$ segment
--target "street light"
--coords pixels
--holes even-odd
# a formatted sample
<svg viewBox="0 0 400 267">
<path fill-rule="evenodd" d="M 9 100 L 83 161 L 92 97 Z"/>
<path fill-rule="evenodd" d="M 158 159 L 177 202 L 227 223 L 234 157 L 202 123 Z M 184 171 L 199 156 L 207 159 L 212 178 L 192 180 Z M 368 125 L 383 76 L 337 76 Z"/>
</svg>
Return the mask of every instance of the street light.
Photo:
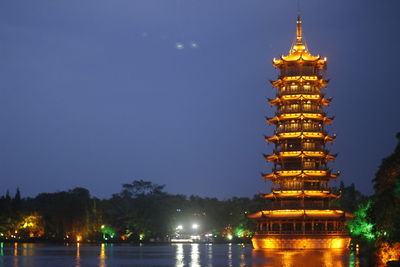
<svg viewBox="0 0 400 267">
<path fill-rule="evenodd" d="M 182 225 L 178 225 L 176 228 L 176 230 L 182 230 L 183 228 L 183 226 Z"/>
<path fill-rule="evenodd" d="M 195 223 L 196 224 L 192 224 L 192 229 L 193 229 L 195 230 L 199 228 L 199 225 Z"/>
</svg>

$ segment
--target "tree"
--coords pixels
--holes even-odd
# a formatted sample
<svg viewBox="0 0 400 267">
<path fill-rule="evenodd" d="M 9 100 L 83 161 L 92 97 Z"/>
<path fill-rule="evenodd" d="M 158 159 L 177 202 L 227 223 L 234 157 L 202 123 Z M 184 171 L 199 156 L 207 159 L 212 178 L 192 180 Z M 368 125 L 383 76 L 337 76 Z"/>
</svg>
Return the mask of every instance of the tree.
<svg viewBox="0 0 400 267">
<path fill-rule="evenodd" d="M 371 214 L 376 224 L 376 229 L 383 237 L 385 239 L 392 242 L 400 242 L 400 132 L 396 136 L 398 140 L 397 146 L 391 155 L 383 159 L 373 181 L 375 192 L 374 197 L 374 203 L 371 210 Z"/>
<path fill-rule="evenodd" d="M 15 196 L 14 197 L 14 201 L 19 202 L 21 200 L 21 196 L 20 192 L 19 187 L 17 187 Z"/>
<path fill-rule="evenodd" d="M 162 194 L 164 189 L 165 185 L 161 185 L 155 184 L 149 181 L 139 180 L 135 180 L 130 184 L 123 184 L 123 189 L 120 194 L 121 197 L 132 198 L 134 198 L 143 195 Z"/>
</svg>

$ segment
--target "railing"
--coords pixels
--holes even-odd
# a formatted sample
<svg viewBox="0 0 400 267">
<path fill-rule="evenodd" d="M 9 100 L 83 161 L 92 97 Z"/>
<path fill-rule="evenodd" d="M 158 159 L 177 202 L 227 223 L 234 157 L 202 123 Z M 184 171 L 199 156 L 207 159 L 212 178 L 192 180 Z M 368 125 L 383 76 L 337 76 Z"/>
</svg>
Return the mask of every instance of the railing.
<svg viewBox="0 0 400 267">
<path fill-rule="evenodd" d="M 318 132 L 322 133 L 326 135 L 327 133 L 327 131 L 321 126 L 320 128 L 319 126 L 312 129 L 310 128 L 312 127 L 304 127 L 298 126 L 300 127 L 280 127 L 275 130 L 275 134 L 283 133 L 288 132 Z"/>
<path fill-rule="evenodd" d="M 282 114 L 295 113 L 320 113 L 325 115 L 325 114 L 322 107 L 304 107 L 292 108 L 283 106 L 283 107 L 279 109 L 276 113 L 277 117 L 278 116 Z"/>
<path fill-rule="evenodd" d="M 306 89 L 300 88 L 298 89 L 290 89 L 280 90 L 277 95 L 278 97 L 286 95 L 301 94 L 320 94 L 322 98 L 324 95 L 321 91 L 320 89 Z"/>
<path fill-rule="evenodd" d="M 307 170 L 323 171 L 327 171 L 330 169 L 326 166 L 322 166 L 316 167 L 309 166 L 311 167 L 301 166 L 301 164 L 300 164 L 296 166 L 287 166 L 287 164 L 286 163 L 285 168 L 279 167 L 281 166 L 277 166 L 271 170 L 274 171 L 288 171 Z"/>
<path fill-rule="evenodd" d="M 283 186 L 275 186 L 275 190 L 279 191 L 280 190 L 284 191 L 293 190 L 297 191 L 302 190 L 303 190 L 324 191 L 330 189 L 326 186 L 321 185 L 315 186 L 309 186 L 301 185 L 299 186 L 293 185 L 287 187 Z M 282 206 L 279 204 L 275 207 L 279 209 L 283 207 L 286 208 L 303 208 L 303 204 L 301 202 L 297 202 L 299 203 L 291 205 L 286 204 Z M 323 204 L 316 204 L 304 203 L 304 208 L 308 209 L 310 208 L 314 208 L 318 209 L 323 208 Z"/>
<path fill-rule="evenodd" d="M 279 78 L 299 77 L 303 76 L 307 77 L 311 77 L 322 78 L 323 74 L 320 69 L 308 70 L 304 69 L 304 66 L 300 67 L 302 68 L 293 67 L 295 68 L 288 69 L 291 67 L 281 69 L 281 71 L 279 75 Z"/>
<path fill-rule="evenodd" d="M 323 152 L 324 154 L 328 154 L 329 152 L 330 151 L 322 147 L 317 148 L 319 147 L 312 148 L 308 147 L 303 149 L 300 148 L 302 147 L 298 147 L 282 148 L 282 147 L 278 149 L 274 149 L 273 152 L 275 154 L 279 154 L 280 152 L 284 152 L 305 151 L 312 151 Z"/>
<path fill-rule="evenodd" d="M 328 190 L 328 187 L 326 186 L 321 185 L 315 186 L 308 185 L 304 185 L 303 188 L 305 190 L 319 190 L 323 191 L 324 190 Z M 321 208 L 321 205 L 317 205 L 309 204 L 305 203 L 305 208 Z"/>
</svg>

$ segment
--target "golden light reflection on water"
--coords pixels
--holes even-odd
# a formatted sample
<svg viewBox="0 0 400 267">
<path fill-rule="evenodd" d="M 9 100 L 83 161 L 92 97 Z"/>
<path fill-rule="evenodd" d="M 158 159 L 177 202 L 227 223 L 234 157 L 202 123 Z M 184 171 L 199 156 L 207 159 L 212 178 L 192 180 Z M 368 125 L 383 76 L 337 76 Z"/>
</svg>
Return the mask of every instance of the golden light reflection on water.
<svg viewBox="0 0 400 267">
<path fill-rule="evenodd" d="M 28 253 L 30 250 L 28 249 L 28 245 L 29 244 L 25 243 L 20 244 L 22 245 L 22 249 L 21 253 L 23 257 L 29 256 Z"/>
<path fill-rule="evenodd" d="M 290 253 L 283 253 L 282 258 L 282 266 L 284 267 L 288 267 L 293 266 L 293 255 L 294 253 L 292 252 L 288 252 Z"/>
<path fill-rule="evenodd" d="M 15 241 L 14 246 L 13 255 L 17 257 L 18 255 L 18 243 L 16 242 Z"/>
<path fill-rule="evenodd" d="M 281 267 L 302 266 L 311 267 L 315 266 L 336 267 L 357 267 L 364 266 L 359 257 L 355 251 L 337 249 L 317 250 L 274 250 L 270 249 L 262 250 L 253 249 L 250 245 L 230 244 L 189 244 L 174 244 L 172 247 L 172 259 L 174 265 L 178 267 L 191 266 L 195 267 L 204 266 L 238 266 L 243 267 L 247 266 L 262 267 L 266 266 L 275 267 Z M 45 257 L 60 257 L 69 261 L 69 266 L 85 267 L 87 262 L 92 266 L 108 267 L 107 261 L 113 260 L 113 251 L 120 248 L 113 248 L 108 244 L 102 244 L 98 246 L 94 250 L 77 243 L 64 248 L 69 254 L 62 253 L 55 255 L 50 254 Z M 44 249 L 50 249 L 46 246 L 42 248 L 42 245 L 10 243 L 4 250 L 3 254 L 10 256 L 7 266 L 9 265 L 14 267 L 25 266 L 28 260 L 34 262 L 40 260 Z M 136 254 L 130 258 L 134 267 L 137 260 L 142 259 L 142 254 L 138 255 Z M 165 257 L 165 254 L 158 254 L 151 259 L 156 263 L 160 258 Z M 165 247 L 161 247 L 160 253 L 165 253 Z M 4 257 L 0 257 L 0 266 L 3 266 L 2 261 Z M 0 242 L 0 255 L 3 250 Z M 137 251 L 137 247 L 132 247 L 132 250 Z M 97 251 L 94 253 L 88 253 L 88 251 Z M 361 259 L 365 262 L 365 258 Z"/>
<path fill-rule="evenodd" d="M 76 265 L 74 266 L 79 267 L 81 266 L 80 263 L 80 244 L 79 241 L 76 245 Z"/>
<path fill-rule="evenodd" d="M 18 267 L 19 266 L 18 253 L 18 244 L 16 241 L 14 244 L 13 256 L 14 255 L 13 259 L 13 263 L 14 267 Z"/>
<path fill-rule="evenodd" d="M 101 245 L 99 260 L 100 258 L 99 267 L 104 267 L 108 266 L 106 264 L 106 252 L 105 245 L 103 242 Z"/>
<path fill-rule="evenodd" d="M 243 267 L 247 266 L 246 263 L 245 251 L 245 247 L 242 243 L 240 246 L 241 247 L 240 254 L 240 267 Z"/>
<path fill-rule="evenodd" d="M 285 267 L 304 266 L 311 267 L 315 266 L 328 267 L 344 267 L 344 262 L 347 262 L 347 258 L 349 257 L 349 250 L 345 249 L 338 249 L 316 250 L 274 250 L 270 249 L 268 250 L 256 249 L 252 251 L 252 257 L 254 258 L 261 259 L 260 261 L 256 261 L 252 266 L 257 267 L 262 267 L 266 266 L 271 267 Z M 261 260 L 266 258 L 266 263 Z"/>
</svg>

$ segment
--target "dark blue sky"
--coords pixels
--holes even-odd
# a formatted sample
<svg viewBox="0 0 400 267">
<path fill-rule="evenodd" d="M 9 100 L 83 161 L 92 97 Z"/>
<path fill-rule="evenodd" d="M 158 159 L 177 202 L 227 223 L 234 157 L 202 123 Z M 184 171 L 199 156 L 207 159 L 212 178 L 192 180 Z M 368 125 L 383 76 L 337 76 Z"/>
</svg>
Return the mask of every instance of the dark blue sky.
<svg viewBox="0 0 400 267">
<path fill-rule="evenodd" d="M 262 153 L 270 153 L 274 147 L 263 142 L 263 134 L 270 135 L 274 128 L 265 123 L 264 116 L 271 116 L 274 111 L 264 99 L 275 95 L 268 81 L 277 75 L 271 64 L 272 58 L 287 53 L 295 35 L 296 0 L 86 0 L 82 1 L 26 0 L 24 1 L 0 1 L 0 193 L 20 187 L 23 195 L 33 196 L 40 192 L 70 189 L 76 186 L 87 187 L 95 196 L 106 197 L 120 190 L 122 184 L 138 178 L 165 185 L 168 192 L 225 198 L 235 196 L 249 196 L 270 189 L 259 174 L 271 170 L 271 165 L 264 162 Z M 399 107 L 400 89 L 399 53 L 400 4 L 398 0 L 375 1 L 371 0 L 302 0 L 302 11 L 305 38 L 312 53 L 328 57 L 328 73 L 331 79 L 327 94 L 335 98 L 328 112 L 336 117 L 330 131 L 338 135 L 331 151 L 340 153 L 332 168 L 340 171 L 346 184 L 353 183 L 364 193 L 372 193 L 371 181 L 383 157 L 391 153 L 396 142 L 395 135 L 400 129 Z"/>
</svg>

